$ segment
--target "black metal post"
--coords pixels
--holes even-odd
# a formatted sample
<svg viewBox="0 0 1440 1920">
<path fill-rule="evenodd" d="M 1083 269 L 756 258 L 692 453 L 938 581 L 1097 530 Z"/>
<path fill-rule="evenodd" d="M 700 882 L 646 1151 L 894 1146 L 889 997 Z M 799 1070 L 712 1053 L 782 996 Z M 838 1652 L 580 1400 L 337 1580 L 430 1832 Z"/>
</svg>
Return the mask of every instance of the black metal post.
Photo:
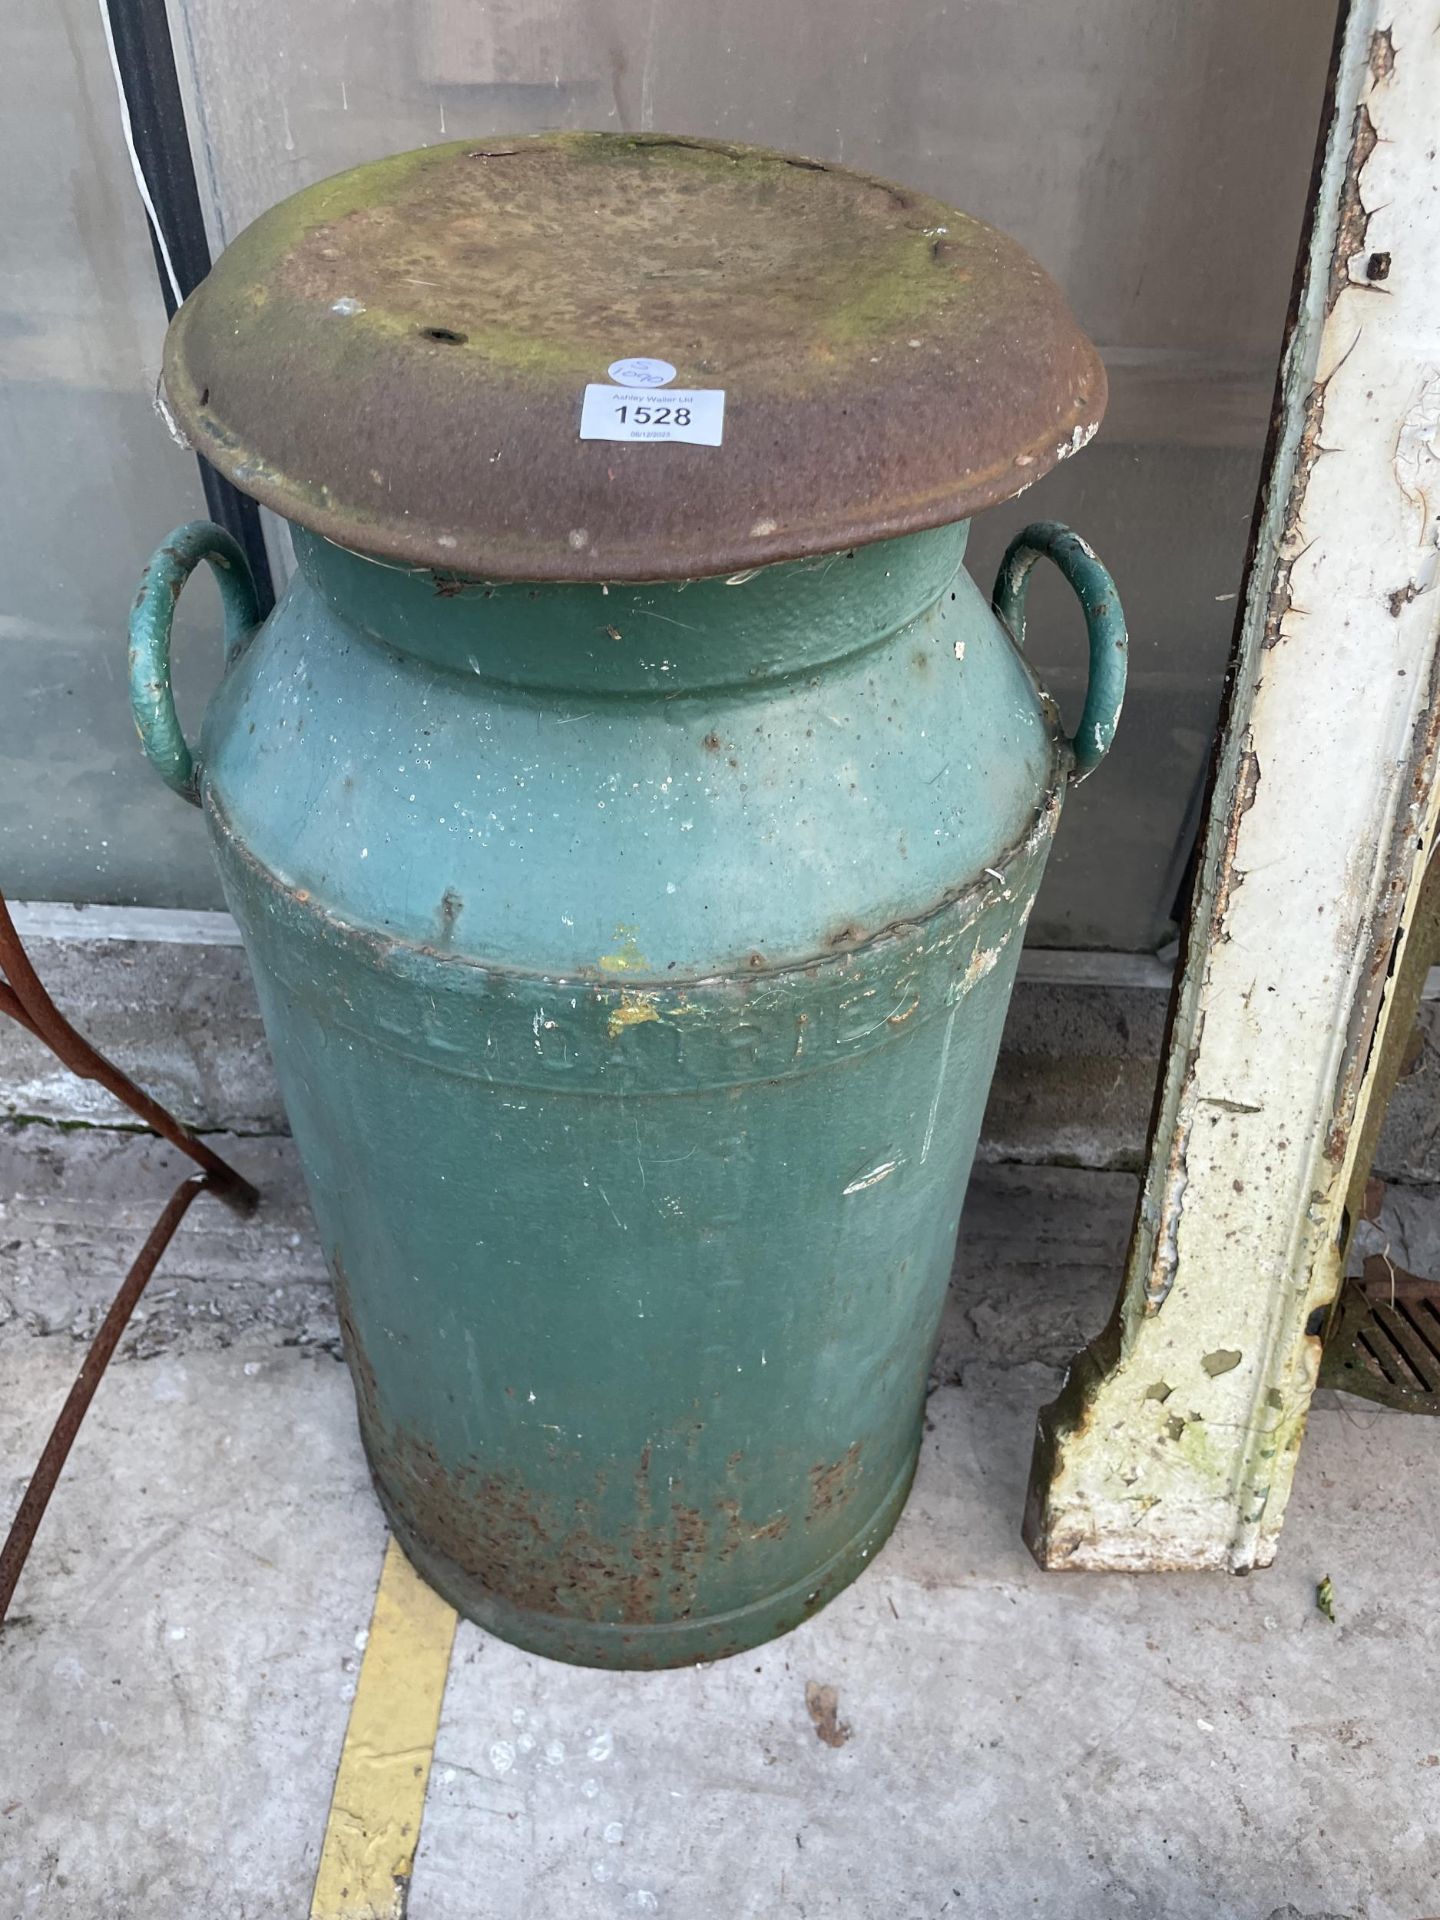
<svg viewBox="0 0 1440 1920">
<path fill-rule="evenodd" d="M 188 295 L 210 270 L 211 261 L 164 0 L 105 0 L 136 153 L 182 298 Z M 244 551 L 254 578 L 262 619 L 275 603 L 273 583 L 257 504 L 196 455 L 210 517 L 232 534 Z M 172 316 L 177 304 L 157 234 L 152 229 L 151 240 L 167 314 Z"/>
</svg>

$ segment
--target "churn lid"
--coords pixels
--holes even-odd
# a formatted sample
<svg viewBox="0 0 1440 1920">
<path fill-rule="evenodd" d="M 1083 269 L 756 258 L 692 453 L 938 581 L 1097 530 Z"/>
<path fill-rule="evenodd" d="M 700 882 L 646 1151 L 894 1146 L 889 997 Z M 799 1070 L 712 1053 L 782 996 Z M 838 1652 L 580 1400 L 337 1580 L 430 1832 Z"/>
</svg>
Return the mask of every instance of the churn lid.
<svg viewBox="0 0 1440 1920">
<path fill-rule="evenodd" d="M 491 577 L 565 581 L 681 578 L 730 571 L 949 523 L 1018 492 L 1091 437 L 1105 406 L 1105 372 L 1054 283 L 1016 243 L 984 223 L 917 192 L 850 171 L 767 150 L 655 135 L 569 134 L 449 143 L 362 166 L 302 191 L 260 217 L 228 249 L 172 322 L 164 356 L 168 402 L 196 448 L 249 495 L 341 544 L 388 559 Z"/>
</svg>

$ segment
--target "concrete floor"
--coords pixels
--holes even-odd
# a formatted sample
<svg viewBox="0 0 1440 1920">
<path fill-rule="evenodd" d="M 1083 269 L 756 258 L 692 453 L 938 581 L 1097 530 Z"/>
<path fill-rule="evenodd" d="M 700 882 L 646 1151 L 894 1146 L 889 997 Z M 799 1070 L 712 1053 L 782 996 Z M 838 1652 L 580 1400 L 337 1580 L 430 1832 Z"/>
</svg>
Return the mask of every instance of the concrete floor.
<svg viewBox="0 0 1440 1920">
<path fill-rule="evenodd" d="M 463 1625 L 457 1637 L 409 1909 L 411 1920 L 593 1920 L 644 1912 L 723 1920 L 939 1920 L 939 1916 L 1176 1920 L 1413 1920 L 1440 1912 L 1440 1721 L 1433 1678 L 1440 1634 L 1433 1539 L 1440 1424 L 1330 1399 L 1314 1416 L 1278 1566 L 1250 1579 L 1040 1575 L 1017 1539 L 1033 1420 L 1080 1335 L 1098 1325 L 1112 1292 L 1135 1190 L 1129 1176 L 992 1167 L 976 1175 L 918 1486 L 896 1536 L 867 1575 L 813 1622 L 764 1651 L 698 1671 L 613 1676 L 540 1662 Z M 300 1920 L 307 1903 L 385 1538 L 356 1441 L 349 1391 L 288 1142 L 230 1142 L 268 1191 L 264 1218 L 245 1227 L 203 1200 L 193 1211 L 99 1397 L 45 1525 L 0 1647 L 0 1920 Z M 14 1503 L 93 1322 L 175 1171 L 169 1150 L 136 1136 L 25 1127 L 0 1138 L 0 1509 Z M 1420 1271 L 1440 1240 L 1440 1204 L 1393 1189 L 1392 1247 Z M 808 1682 L 836 1688 L 843 1744 L 819 1740 L 804 1698 Z M 1315 1608 L 1316 1581 L 1331 1576 L 1336 1624 Z"/>
</svg>

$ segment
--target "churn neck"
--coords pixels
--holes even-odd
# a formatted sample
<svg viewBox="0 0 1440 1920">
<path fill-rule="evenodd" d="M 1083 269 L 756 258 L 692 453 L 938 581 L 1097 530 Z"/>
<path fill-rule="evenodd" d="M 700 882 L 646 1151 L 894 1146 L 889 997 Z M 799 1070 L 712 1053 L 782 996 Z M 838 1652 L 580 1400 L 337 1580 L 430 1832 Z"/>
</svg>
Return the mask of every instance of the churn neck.
<svg viewBox="0 0 1440 1920">
<path fill-rule="evenodd" d="M 723 686 L 760 685 L 804 673 L 884 641 L 950 591 L 964 558 L 968 521 L 819 556 L 686 582 L 612 585 L 494 582 L 383 561 L 351 551 L 299 526 L 291 526 L 301 582 L 321 596 L 338 619 L 370 641 L 447 669 L 518 687 L 585 691 L 680 693 Z"/>
</svg>

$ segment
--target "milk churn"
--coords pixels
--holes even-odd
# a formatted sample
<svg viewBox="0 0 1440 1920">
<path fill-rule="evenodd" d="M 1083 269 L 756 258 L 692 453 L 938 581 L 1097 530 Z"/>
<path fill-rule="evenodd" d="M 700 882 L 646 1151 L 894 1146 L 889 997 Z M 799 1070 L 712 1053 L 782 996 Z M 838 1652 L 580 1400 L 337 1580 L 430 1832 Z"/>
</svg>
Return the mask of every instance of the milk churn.
<svg viewBox="0 0 1440 1920">
<path fill-rule="evenodd" d="M 1110 577 L 1077 535 L 1040 522 L 1015 541 L 988 604 L 962 567 L 969 515 L 1019 492 L 1091 437 L 1105 404 L 1104 372 L 1054 285 L 1017 245 L 982 223 L 903 187 L 771 151 L 655 136 L 569 135 L 446 144 L 365 166 L 297 194 L 242 233 L 172 322 L 164 374 L 172 414 L 210 462 L 291 524 L 295 572 L 262 626 L 239 549 L 214 525 L 181 527 L 150 561 L 132 619 L 132 699 L 144 747 L 165 781 L 204 811 L 229 904 L 243 934 L 337 1297 L 364 1442 L 385 1514 L 417 1568 L 465 1614 L 529 1650 L 600 1667 L 660 1667 L 730 1654 L 794 1627 L 865 1569 L 905 1503 L 964 1192 L 1022 938 L 1066 790 L 1107 752 L 1123 693 L 1126 634 Z M 1056 563 L 1084 604 L 1091 677 L 1072 739 L 1023 658 L 1026 585 L 1039 557 Z M 174 600 L 201 560 L 221 582 L 225 668 L 193 750 L 179 729 L 168 677 Z"/>
</svg>

